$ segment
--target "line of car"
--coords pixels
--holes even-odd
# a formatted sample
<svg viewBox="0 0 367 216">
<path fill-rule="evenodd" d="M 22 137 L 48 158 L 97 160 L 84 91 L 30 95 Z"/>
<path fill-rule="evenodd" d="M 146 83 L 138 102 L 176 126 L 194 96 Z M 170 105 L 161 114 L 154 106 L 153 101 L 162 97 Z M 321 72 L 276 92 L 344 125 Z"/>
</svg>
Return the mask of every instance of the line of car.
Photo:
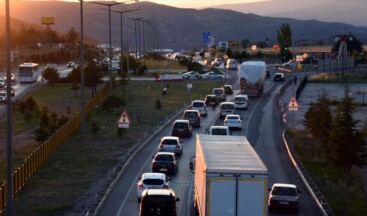
<svg viewBox="0 0 367 216">
<path fill-rule="evenodd" d="M 6 76 L 2 79 L 0 79 L 0 90 L 1 88 L 0 95 L 0 103 L 2 103 L 6 104 L 7 102 L 7 85 L 6 81 L 7 77 Z M 15 82 L 15 76 L 12 72 L 10 78 L 11 78 L 11 82 Z M 11 96 L 13 97 L 15 96 L 15 92 L 14 88 L 11 87 Z"/>
</svg>

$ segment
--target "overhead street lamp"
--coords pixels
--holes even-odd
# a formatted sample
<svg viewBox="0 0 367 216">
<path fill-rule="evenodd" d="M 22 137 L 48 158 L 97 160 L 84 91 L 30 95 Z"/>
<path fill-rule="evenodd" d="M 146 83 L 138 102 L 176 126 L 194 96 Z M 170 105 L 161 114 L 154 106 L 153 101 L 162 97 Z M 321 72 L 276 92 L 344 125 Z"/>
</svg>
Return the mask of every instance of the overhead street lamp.
<svg viewBox="0 0 367 216">
<path fill-rule="evenodd" d="M 101 5 L 106 6 L 108 7 L 109 17 L 109 53 L 108 51 L 109 57 L 109 68 L 110 86 L 110 94 L 113 95 L 112 75 L 112 56 L 111 49 L 112 49 L 111 45 L 112 41 L 111 36 L 111 7 L 115 5 L 121 4 L 124 2 L 115 2 L 109 3 L 93 2 L 89 2 L 92 3 Z"/>
<path fill-rule="evenodd" d="M 139 57 L 138 56 L 138 43 L 137 28 L 137 21 L 139 21 L 143 19 L 142 17 L 139 17 L 135 18 L 127 18 L 133 20 L 134 20 L 135 32 L 135 58 Z M 139 39 L 139 44 L 140 42 L 140 37 Z M 140 33 L 140 28 L 139 31 Z"/>
</svg>

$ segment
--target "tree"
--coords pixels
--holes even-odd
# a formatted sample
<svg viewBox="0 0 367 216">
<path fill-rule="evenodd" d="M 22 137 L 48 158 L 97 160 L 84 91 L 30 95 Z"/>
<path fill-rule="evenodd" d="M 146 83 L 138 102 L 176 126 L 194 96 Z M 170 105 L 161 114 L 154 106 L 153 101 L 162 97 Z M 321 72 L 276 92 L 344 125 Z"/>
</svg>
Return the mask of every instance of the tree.
<svg viewBox="0 0 367 216">
<path fill-rule="evenodd" d="M 330 133 L 330 137 L 329 141 L 330 149 L 328 156 L 329 160 L 330 160 L 335 164 L 344 167 L 349 173 L 352 166 L 355 165 L 361 167 L 365 165 L 367 161 L 367 153 L 364 140 L 361 132 L 356 129 L 357 121 L 353 119 L 353 112 L 355 108 L 352 102 L 352 98 L 346 97 L 339 104 L 336 109 L 336 114 L 333 123 L 333 127 Z"/>
<path fill-rule="evenodd" d="M 283 61 L 289 62 L 287 61 L 290 59 L 292 59 L 292 54 L 289 50 L 288 48 L 292 46 L 292 32 L 289 24 L 287 22 L 286 24 L 282 24 L 279 30 L 277 30 L 277 39 L 280 49 L 280 55 Z"/>
<path fill-rule="evenodd" d="M 77 94 L 77 90 L 79 90 L 79 86 L 77 81 L 78 80 L 74 79 L 72 84 L 71 89 L 74 90 L 75 96 L 76 98 Z"/>
<path fill-rule="evenodd" d="M 79 41 L 80 40 L 80 36 L 78 32 L 76 31 L 75 31 L 74 27 L 71 27 L 69 31 L 67 32 L 65 36 L 65 40 L 67 44 L 68 45 L 72 47 L 75 47 Z"/>
<path fill-rule="evenodd" d="M 85 86 L 91 88 L 92 94 L 92 98 L 97 92 L 97 86 L 101 81 L 101 74 L 99 70 L 99 67 L 93 62 L 92 62 L 86 67 L 85 68 L 85 81 L 84 79 Z"/>
<path fill-rule="evenodd" d="M 47 67 L 44 71 L 43 76 L 44 79 L 48 80 L 48 83 L 51 85 L 55 84 L 58 80 L 59 78 L 59 74 L 57 70 L 57 69 L 51 67 Z"/>
<path fill-rule="evenodd" d="M 240 42 L 242 47 L 245 49 L 246 49 L 246 48 L 250 43 L 249 39 L 245 39 Z"/>
</svg>

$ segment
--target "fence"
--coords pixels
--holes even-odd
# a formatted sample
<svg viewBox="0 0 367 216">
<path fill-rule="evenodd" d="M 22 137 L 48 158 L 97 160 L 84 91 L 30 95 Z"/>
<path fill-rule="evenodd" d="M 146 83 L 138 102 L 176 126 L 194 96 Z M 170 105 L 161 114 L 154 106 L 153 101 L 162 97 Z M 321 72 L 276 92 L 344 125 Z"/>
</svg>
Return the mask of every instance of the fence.
<svg viewBox="0 0 367 216">
<path fill-rule="evenodd" d="M 24 160 L 23 164 L 18 167 L 12 174 L 12 197 L 21 190 L 27 181 L 42 165 L 51 154 L 56 150 L 59 145 L 63 142 L 73 133 L 77 130 L 81 122 L 81 113 L 79 112 L 73 117 L 53 134 L 47 140 L 41 144 Z M 96 96 L 85 105 L 85 109 L 86 113 L 92 111 L 95 105 L 102 101 L 103 98 L 108 94 L 109 90 L 109 85 L 105 85 L 99 92 Z M 6 181 L 0 186 L 0 212 L 1 214 L 6 206 Z"/>
</svg>

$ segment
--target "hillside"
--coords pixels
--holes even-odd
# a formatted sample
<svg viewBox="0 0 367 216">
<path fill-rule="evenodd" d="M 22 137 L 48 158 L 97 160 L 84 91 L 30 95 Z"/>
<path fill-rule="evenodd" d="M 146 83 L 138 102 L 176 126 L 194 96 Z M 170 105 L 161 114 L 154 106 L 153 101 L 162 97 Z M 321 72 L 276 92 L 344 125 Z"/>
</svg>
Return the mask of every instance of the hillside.
<svg viewBox="0 0 367 216">
<path fill-rule="evenodd" d="M 221 41 L 238 40 L 248 39 L 252 42 L 263 41 L 268 37 L 270 43 L 276 42 L 276 32 L 283 23 L 289 23 L 291 27 L 294 40 L 323 38 L 321 39 L 333 38 L 337 35 L 351 32 L 359 38 L 363 40 L 367 37 L 367 28 L 359 27 L 341 23 L 331 22 L 322 22 L 315 20 L 299 20 L 287 18 L 281 18 L 261 16 L 251 13 L 247 14 L 231 10 L 217 9 L 204 9 L 200 10 L 192 9 L 184 9 L 166 6 L 148 2 L 142 2 L 134 4 L 113 6 L 112 9 L 120 11 L 128 9 L 134 9 L 139 8 L 139 11 L 128 13 L 128 17 L 142 17 L 149 20 L 155 20 L 158 24 L 156 28 L 158 32 L 162 47 L 170 47 L 175 49 L 190 48 L 200 48 L 204 46 L 202 43 L 202 32 L 211 32 L 211 36 L 215 37 L 215 42 Z M 13 17 L 35 23 L 40 23 L 41 16 L 51 16 L 55 17 L 55 25 L 51 27 L 60 31 L 66 31 L 73 27 L 78 30 L 80 29 L 80 11 L 79 3 L 73 2 L 62 2 L 58 1 L 44 2 L 27 1 L 29 2 L 14 2 L 11 14 Z M 85 34 L 98 39 L 106 43 L 108 42 L 108 16 L 107 7 L 86 2 L 84 8 L 84 24 Z M 116 13 L 112 13 L 112 41 L 114 45 L 120 45 L 120 15 Z M 127 19 L 123 26 L 127 26 L 127 32 L 125 29 L 124 42 L 129 41 L 130 46 L 135 45 L 134 30 L 134 20 Z M 146 24 L 141 24 L 144 28 L 147 29 Z M 141 38 L 149 36 L 141 34 Z M 43 11 L 48 11 L 47 15 Z"/>
</svg>

